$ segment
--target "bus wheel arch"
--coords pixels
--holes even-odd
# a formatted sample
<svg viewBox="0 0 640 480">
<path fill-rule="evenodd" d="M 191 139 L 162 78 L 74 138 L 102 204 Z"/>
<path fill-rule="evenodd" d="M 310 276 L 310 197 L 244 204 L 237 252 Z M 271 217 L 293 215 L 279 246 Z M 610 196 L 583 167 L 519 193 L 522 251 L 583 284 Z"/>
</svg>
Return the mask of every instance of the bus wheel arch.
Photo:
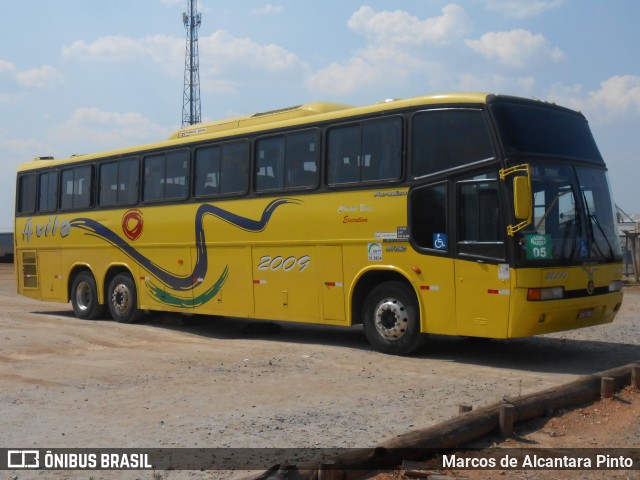
<svg viewBox="0 0 640 480">
<path fill-rule="evenodd" d="M 375 349 L 384 353 L 400 355 L 408 355 L 418 350 L 424 343 L 426 336 L 421 332 L 420 311 L 420 306 L 417 294 L 408 280 L 400 274 L 395 272 L 372 272 L 362 277 L 355 288 L 352 304 L 354 323 L 362 323 L 367 339 Z"/>
<path fill-rule="evenodd" d="M 130 323 L 134 322 L 140 317 L 142 312 L 138 307 L 138 293 L 134 278 L 128 269 L 124 267 L 115 267 L 110 270 L 105 278 L 105 301 L 114 320 L 121 323 Z"/>
<path fill-rule="evenodd" d="M 104 303 L 100 304 L 96 280 L 91 270 L 87 267 L 76 267 L 70 274 L 70 281 L 68 294 L 76 317 L 81 319 L 94 320 L 101 317 L 104 313 L 105 309 Z"/>
</svg>

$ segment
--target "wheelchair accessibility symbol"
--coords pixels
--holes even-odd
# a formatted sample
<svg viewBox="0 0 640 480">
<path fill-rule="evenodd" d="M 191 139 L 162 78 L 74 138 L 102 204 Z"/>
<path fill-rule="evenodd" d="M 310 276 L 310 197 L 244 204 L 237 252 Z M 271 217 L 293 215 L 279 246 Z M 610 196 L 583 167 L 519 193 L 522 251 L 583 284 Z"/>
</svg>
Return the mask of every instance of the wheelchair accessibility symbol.
<svg viewBox="0 0 640 480">
<path fill-rule="evenodd" d="M 447 248 L 447 235 L 443 233 L 434 233 L 433 236 L 433 248 L 439 250 L 446 250 Z"/>
</svg>

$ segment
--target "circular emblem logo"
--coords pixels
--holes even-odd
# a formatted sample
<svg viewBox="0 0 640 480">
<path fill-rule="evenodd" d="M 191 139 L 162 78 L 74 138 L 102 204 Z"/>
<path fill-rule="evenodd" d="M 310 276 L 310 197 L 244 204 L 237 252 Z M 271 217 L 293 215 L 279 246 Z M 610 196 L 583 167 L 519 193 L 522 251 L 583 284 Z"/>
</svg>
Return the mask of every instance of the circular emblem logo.
<svg viewBox="0 0 640 480">
<path fill-rule="evenodd" d="M 594 281 L 590 279 L 587 285 L 587 292 L 589 295 L 593 295 L 595 288 Z"/>
<path fill-rule="evenodd" d="M 143 219 L 142 212 L 136 209 L 133 209 L 126 212 L 123 217 L 122 222 L 122 227 L 123 231 L 127 238 L 133 241 L 137 240 L 141 236 L 143 229 Z"/>
</svg>

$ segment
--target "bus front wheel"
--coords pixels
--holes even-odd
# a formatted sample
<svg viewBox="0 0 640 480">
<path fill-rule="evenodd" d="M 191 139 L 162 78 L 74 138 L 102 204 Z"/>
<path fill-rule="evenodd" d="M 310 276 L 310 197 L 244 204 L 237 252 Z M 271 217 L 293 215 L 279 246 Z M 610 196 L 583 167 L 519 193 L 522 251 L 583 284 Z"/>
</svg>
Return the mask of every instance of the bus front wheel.
<svg viewBox="0 0 640 480">
<path fill-rule="evenodd" d="M 110 281 L 108 292 L 108 304 L 110 312 L 114 320 L 123 323 L 130 323 L 135 321 L 140 315 L 140 311 L 137 307 L 137 293 L 135 283 L 129 274 L 118 274 Z"/>
<path fill-rule="evenodd" d="M 425 336 L 420 333 L 419 310 L 418 305 L 414 292 L 402 282 L 390 281 L 381 284 L 374 288 L 366 297 L 363 311 L 364 315 L 363 324 L 365 334 L 370 344 L 378 351 L 389 354 L 400 355 L 407 355 L 416 351 L 422 346 Z"/>
<path fill-rule="evenodd" d="M 71 302 L 76 318 L 92 320 L 99 318 L 104 312 L 106 306 L 98 303 L 98 294 L 95 280 L 92 274 L 87 271 L 80 271 L 74 278 L 71 289 Z"/>
</svg>

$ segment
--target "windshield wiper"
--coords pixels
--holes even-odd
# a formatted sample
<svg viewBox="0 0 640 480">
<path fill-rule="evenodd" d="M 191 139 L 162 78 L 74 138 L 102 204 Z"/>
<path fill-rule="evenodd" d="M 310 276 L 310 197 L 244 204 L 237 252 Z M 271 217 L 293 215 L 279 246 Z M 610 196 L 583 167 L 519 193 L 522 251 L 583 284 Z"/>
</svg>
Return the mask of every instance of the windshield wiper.
<svg viewBox="0 0 640 480">
<path fill-rule="evenodd" d="M 581 189 L 582 197 L 587 214 L 587 218 L 589 219 L 587 229 L 588 234 L 594 246 L 598 251 L 601 256 L 605 256 L 602 250 L 595 237 L 593 226 L 595 224 L 598 228 L 609 248 L 610 258 L 613 261 L 615 257 L 613 247 L 609 241 L 605 232 L 597 218 L 596 215 L 591 213 L 589 207 L 585 194 L 584 190 Z"/>
<path fill-rule="evenodd" d="M 610 254 L 610 260 L 614 260 L 615 257 L 614 250 L 603 228 L 600 223 L 595 214 L 590 214 L 589 212 L 589 217 L 598 228 L 609 248 Z M 591 227 L 591 233 L 594 243 L 602 255 L 602 252 L 593 234 L 593 230 Z"/>
</svg>

